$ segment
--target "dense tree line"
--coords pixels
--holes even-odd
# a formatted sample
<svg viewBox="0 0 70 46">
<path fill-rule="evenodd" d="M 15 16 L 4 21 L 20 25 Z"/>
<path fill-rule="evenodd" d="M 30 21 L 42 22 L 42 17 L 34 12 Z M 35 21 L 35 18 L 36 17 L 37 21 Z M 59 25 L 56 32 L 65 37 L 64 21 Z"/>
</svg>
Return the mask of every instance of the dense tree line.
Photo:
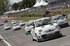
<svg viewBox="0 0 70 46">
<path fill-rule="evenodd" d="M 29 8 L 33 6 L 34 6 L 34 5 L 36 2 L 36 0 L 24 0 L 18 3 L 14 3 L 12 6 L 13 9 L 17 10 L 18 9 Z M 46 2 L 48 1 L 46 0 L 45 0 Z"/>
<path fill-rule="evenodd" d="M 9 0 L 0 0 L 0 14 L 4 13 L 4 12 L 8 11 L 9 7 L 9 3 L 8 5 Z"/>
<path fill-rule="evenodd" d="M 12 6 L 13 9 L 18 10 L 16 9 L 28 8 L 32 7 L 36 2 L 36 0 L 23 0 L 23 1 L 18 3 L 14 3 Z"/>
</svg>

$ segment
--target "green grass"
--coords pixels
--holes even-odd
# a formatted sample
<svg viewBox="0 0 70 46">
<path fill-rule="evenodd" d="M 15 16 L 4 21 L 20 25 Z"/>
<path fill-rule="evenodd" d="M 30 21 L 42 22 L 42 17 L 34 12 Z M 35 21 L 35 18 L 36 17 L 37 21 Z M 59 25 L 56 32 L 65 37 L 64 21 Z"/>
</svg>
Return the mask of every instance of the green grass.
<svg viewBox="0 0 70 46">
<path fill-rule="evenodd" d="M 66 19 L 69 21 L 70 21 L 70 18 Z"/>
<path fill-rule="evenodd" d="M 11 20 L 21 20 L 25 21 L 34 20 L 39 19 L 44 17 L 23 17 L 19 18 L 15 18 Z"/>
<path fill-rule="evenodd" d="M 34 20 L 42 18 L 45 18 L 43 17 L 23 17 L 19 18 L 14 18 L 10 20 L 21 20 L 26 21 L 26 22 L 30 20 Z M 68 21 L 70 21 L 70 18 L 67 18 Z"/>
<path fill-rule="evenodd" d="M 44 15 L 44 12 L 31 12 L 27 13 L 22 13 L 10 15 L 11 16 L 18 16 L 23 15 L 21 16 L 28 15 Z"/>
<path fill-rule="evenodd" d="M 28 13 L 23 14 L 25 15 L 43 15 L 45 13 L 43 12 L 30 12 Z"/>
</svg>

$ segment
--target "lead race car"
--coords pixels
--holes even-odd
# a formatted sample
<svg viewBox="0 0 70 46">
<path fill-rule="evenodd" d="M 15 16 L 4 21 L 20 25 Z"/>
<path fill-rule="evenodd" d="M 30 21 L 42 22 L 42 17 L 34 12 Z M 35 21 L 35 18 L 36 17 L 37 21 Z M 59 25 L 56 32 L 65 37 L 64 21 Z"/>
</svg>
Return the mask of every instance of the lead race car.
<svg viewBox="0 0 70 46">
<path fill-rule="evenodd" d="M 58 36 L 62 36 L 62 34 L 60 30 L 60 27 L 56 24 L 58 23 L 52 23 L 52 21 L 48 18 L 43 18 L 41 19 L 35 20 L 32 28 L 31 31 L 32 40 L 35 41 L 39 42 L 45 40 L 49 40 L 47 39 L 53 38 Z"/>
</svg>

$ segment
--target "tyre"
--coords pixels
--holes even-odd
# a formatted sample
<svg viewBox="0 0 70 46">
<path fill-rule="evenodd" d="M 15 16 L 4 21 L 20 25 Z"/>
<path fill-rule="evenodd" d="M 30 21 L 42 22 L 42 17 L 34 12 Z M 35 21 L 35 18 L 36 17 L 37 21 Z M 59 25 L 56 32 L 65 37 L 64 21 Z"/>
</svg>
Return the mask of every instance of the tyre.
<svg viewBox="0 0 70 46">
<path fill-rule="evenodd" d="M 38 37 L 36 33 L 35 35 L 37 39 L 36 40 L 37 42 L 41 42 L 41 41 Z"/>
<path fill-rule="evenodd" d="M 37 38 L 36 42 L 37 40 L 37 42 L 41 42 L 41 40 Z"/>
<path fill-rule="evenodd" d="M 31 38 L 32 36 L 32 41 L 36 41 L 33 37 L 32 35 Z"/>
<path fill-rule="evenodd" d="M 69 23 L 66 23 L 67 26 L 69 26 Z"/>
<path fill-rule="evenodd" d="M 32 41 L 37 41 L 34 39 L 32 39 Z"/>
<path fill-rule="evenodd" d="M 31 33 L 32 41 L 36 41 L 33 37 Z"/>
<path fill-rule="evenodd" d="M 59 34 L 59 37 L 62 37 L 62 34 Z"/>
<path fill-rule="evenodd" d="M 37 41 L 33 38 L 32 36 L 32 41 Z"/>
</svg>

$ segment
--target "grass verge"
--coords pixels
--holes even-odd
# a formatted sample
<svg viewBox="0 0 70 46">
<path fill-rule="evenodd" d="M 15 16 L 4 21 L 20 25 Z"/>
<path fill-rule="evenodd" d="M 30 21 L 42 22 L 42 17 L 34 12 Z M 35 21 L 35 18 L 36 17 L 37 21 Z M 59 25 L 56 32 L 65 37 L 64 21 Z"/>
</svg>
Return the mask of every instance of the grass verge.
<svg viewBox="0 0 70 46">
<path fill-rule="evenodd" d="M 30 20 L 34 20 L 42 18 L 45 18 L 43 17 L 23 17 L 19 18 L 14 18 L 9 20 L 21 20 L 26 21 L 26 22 Z M 70 18 L 67 18 L 68 21 L 70 21 Z"/>
<path fill-rule="evenodd" d="M 34 20 L 39 19 L 44 17 L 23 17 L 19 18 L 14 18 L 10 20 L 21 20 L 26 21 L 26 22 L 30 20 Z"/>
<path fill-rule="evenodd" d="M 70 18 L 67 18 L 68 21 L 70 21 Z"/>
<path fill-rule="evenodd" d="M 26 22 L 30 20 L 34 20 L 42 18 L 45 18 L 43 17 L 23 17 L 19 18 L 14 18 L 9 20 L 21 20 L 26 21 Z M 70 18 L 67 18 L 68 21 L 70 21 Z"/>
</svg>

